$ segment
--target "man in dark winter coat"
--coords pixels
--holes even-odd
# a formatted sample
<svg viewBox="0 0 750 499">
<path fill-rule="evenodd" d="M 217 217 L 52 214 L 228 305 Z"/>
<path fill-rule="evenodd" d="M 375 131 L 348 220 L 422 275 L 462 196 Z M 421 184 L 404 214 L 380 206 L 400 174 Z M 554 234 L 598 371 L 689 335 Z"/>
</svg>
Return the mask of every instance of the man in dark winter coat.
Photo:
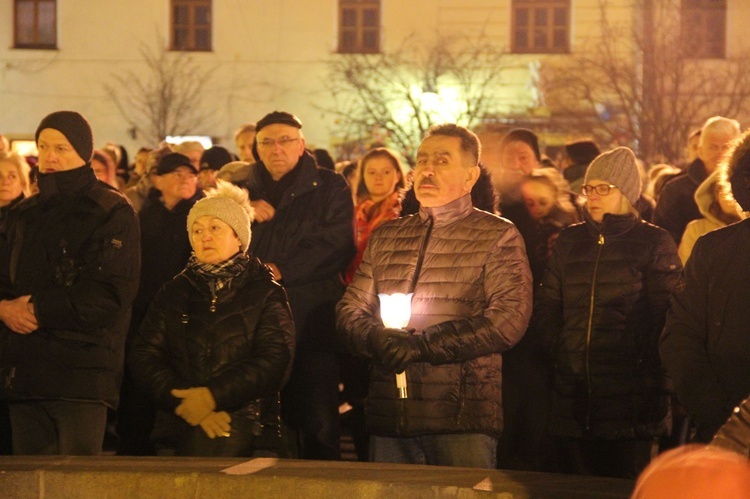
<svg viewBox="0 0 750 499">
<path fill-rule="evenodd" d="M 342 274 L 355 252 L 353 237 L 353 204 L 349 188 L 344 178 L 335 172 L 317 167 L 314 159 L 305 149 L 301 120 L 289 113 L 276 111 L 268 114 L 257 123 L 254 154 L 258 162 L 252 165 L 246 185 L 256 214 L 250 251 L 271 269 L 276 280 L 282 283 L 286 289 L 296 328 L 296 351 L 290 378 L 282 393 L 282 420 L 298 435 L 299 457 L 313 459 L 338 459 L 340 455 L 340 435 L 338 417 L 338 362 L 334 351 L 335 305 L 343 293 Z"/>
<path fill-rule="evenodd" d="M 93 149 L 92 130 L 84 117 L 73 111 L 59 111 L 45 117 L 35 133 L 39 154 L 39 194 L 20 204 L 10 215 L 9 229 L 10 261 L 2 262 L 3 275 L 9 275 L 9 282 L 2 282 L 0 300 L 0 395 L 10 401 L 14 454 L 58 454 L 91 455 L 101 452 L 108 407 L 116 408 L 123 365 L 123 353 L 131 306 L 138 285 L 140 236 L 136 214 L 126 198 L 114 189 L 97 180 L 90 165 Z"/>
<path fill-rule="evenodd" d="M 351 352 L 373 359 L 367 405 L 367 423 L 372 436 L 370 451 L 375 461 L 494 468 L 496 459 L 497 438 L 503 428 L 501 383 L 502 355 L 524 335 L 531 311 L 532 281 L 522 238 L 513 225 L 500 217 L 472 208 L 470 193 L 479 175 L 479 142 L 475 134 L 457 125 L 442 125 L 432 128 L 418 149 L 414 180 L 416 196 L 421 206 L 418 214 L 387 222 L 373 233 L 358 271 L 337 308 L 337 321 L 342 340 Z M 400 330 L 385 326 L 380 317 L 379 293 L 413 293 L 409 325 Z M 396 372 L 406 376 L 406 399 L 397 387 Z"/>
<path fill-rule="evenodd" d="M 663 363 L 672 379 L 677 397 L 697 426 L 696 441 L 708 442 L 740 402 L 750 393 L 750 337 L 746 331 L 750 320 L 749 294 L 747 284 L 750 277 L 750 253 L 744 250 L 750 247 L 750 221 L 745 220 L 708 233 L 698 239 L 684 270 L 683 282 L 675 290 L 660 344 L 660 353 Z M 750 210 L 750 133 L 746 132 L 735 144 L 720 167 L 719 182 L 726 197 L 737 202 L 737 213 Z"/>
<path fill-rule="evenodd" d="M 695 192 L 699 185 L 714 171 L 724 155 L 732 140 L 740 135 L 740 126 L 736 120 L 716 116 L 707 120 L 702 129 L 699 141 L 698 156 L 687 168 L 686 173 L 669 181 L 662 189 L 654 212 L 654 224 L 667 230 L 679 245 L 686 226 L 691 221 L 702 217 L 694 198 Z"/>
<path fill-rule="evenodd" d="M 192 251 L 185 227 L 188 214 L 195 202 L 204 196 L 203 191 L 197 187 L 198 171 L 187 156 L 177 153 L 170 153 L 161 157 L 156 167 L 154 181 L 155 187 L 150 190 L 139 214 L 142 243 L 141 257 L 142 263 L 140 285 L 133 306 L 133 314 L 128 337 L 128 350 L 148 309 L 161 286 L 183 270 Z M 117 422 L 118 442 L 117 453 L 121 455 L 148 455 L 153 453 L 149 439 L 155 414 L 152 404 L 147 396 L 135 387 L 130 373 L 126 372 L 121 391 L 122 402 L 118 412 Z"/>
</svg>

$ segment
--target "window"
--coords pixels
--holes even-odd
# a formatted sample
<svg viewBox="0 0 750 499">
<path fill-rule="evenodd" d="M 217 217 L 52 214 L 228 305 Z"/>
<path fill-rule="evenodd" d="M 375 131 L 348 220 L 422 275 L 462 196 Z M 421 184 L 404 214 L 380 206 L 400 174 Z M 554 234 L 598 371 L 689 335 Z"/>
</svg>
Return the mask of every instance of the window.
<svg viewBox="0 0 750 499">
<path fill-rule="evenodd" d="M 339 53 L 379 53 L 380 25 L 380 0 L 339 0 Z"/>
<path fill-rule="evenodd" d="M 681 11 L 681 33 L 683 40 L 683 45 L 686 49 L 686 53 L 695 58 L 725 58 L 726 23 L 727 13 L 727 0 L 682 0 Z"/>
<path fill-rule="evenodd" d="M 14 48 L 39 48 L 43 49 L 56 48 L 56 0 L 15 0 L 14 22 L 15 26 Z"/>
<path fill-rule="evenodd" d="M 172 0 L 171 10 L 172 14 L 172 38 L 171 42 L 172 50 L 183 51 L 211 51 L 211 0 Z"/>
<path fill-rule="evenodd" d="M 514 0 L 512 8 L 512 44 L 514 53 L 564 53 L 569 51 L 569 36 L 570 0 Z"/>
</svg>

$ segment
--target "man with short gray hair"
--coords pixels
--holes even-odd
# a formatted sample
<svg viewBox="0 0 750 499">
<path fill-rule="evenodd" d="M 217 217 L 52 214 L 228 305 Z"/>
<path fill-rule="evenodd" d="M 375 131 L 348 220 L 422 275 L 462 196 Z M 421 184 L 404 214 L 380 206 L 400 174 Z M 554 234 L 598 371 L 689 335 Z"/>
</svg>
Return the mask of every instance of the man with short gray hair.
<svg viewBox="0 0 750 499">
<path fill-rule="evenodd" d="M 698 156 L 687 168 L 685 173 L 669 181 L 662 189 L 655 209 L 654 224 L 667 230 L 679 245 L 686 226 L 691 221 L 702 217 L 693 197 L 697 188 L 715 169 L 729 147 L 731 142 L 740 135 L 740 125 L 736 120 L 718 116 L 714 116 L 706 121 L 701 130 L 698 148 Z"/>
</svg>

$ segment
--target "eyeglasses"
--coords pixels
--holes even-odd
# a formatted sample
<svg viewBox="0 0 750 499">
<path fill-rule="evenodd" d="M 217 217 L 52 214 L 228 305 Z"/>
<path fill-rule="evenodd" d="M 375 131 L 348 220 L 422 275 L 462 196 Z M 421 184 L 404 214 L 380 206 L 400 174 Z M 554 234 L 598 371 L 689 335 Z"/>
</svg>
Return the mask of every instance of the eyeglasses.
<svg viewBox="0 0 750 499">
<path fill-rule="evenodd" d="M 278 143 L 282 148 L 287 146 L 294 142 L 298 141 L 300 138 L 282 137 L 278 139 L 265 139 L 258 141 L 258 145 L 264 148 L 273 148 Z"/>
<path fill-rule="evenodd" d="M 594 186 L 588 185 L 584 185 L 581 187 L 581 191 L 584 196 L 590 196 L 594 192 L 600 196 L 607 196 L 613 188 L 618 188 L 614 185 L 610 184 L 602 184 Z"/>
</svg>

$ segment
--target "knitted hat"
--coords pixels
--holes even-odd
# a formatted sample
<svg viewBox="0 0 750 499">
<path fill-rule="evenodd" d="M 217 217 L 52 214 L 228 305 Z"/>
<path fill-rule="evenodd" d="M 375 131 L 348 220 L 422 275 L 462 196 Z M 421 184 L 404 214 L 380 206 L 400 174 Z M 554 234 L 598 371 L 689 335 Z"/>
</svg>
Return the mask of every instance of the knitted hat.
<svg viewBox="0 0 750 499">
<path fill-rule="evenodd" d="M 203 216 L 209 216 L 217 218 L 228 224 L 233 230 L 242 244 L 241 248 L 243 252 L 247 252 L 251 239 L 251 224 L 254 217 L 254 210 L 250 205 L 248 193 L 243 189 L 233 185 L 227 181 L 217 180 L 217 188 L 207 191 L 206 197 L 196 202 L 188 214 L 187 227 L 189 233 L 196 220 Z"/>
<path fill-rule="evenodd" d="M 538 140 L 538 138 L 534 132 L 528 129 L 522 128 L 511 129 L 503 138 L 501 145 L 503 147 L 509 143 L 518 141 L 526 143 L 533 151 L 537 161 L 541 162 L 541 155 Z"/>
<path fill-rule="evenodd" d="M 54 129 L 62 133 L 70 143 L 80 157 L 87 163 L 91 160 L 94 150 L 92 129 L 88 121 L 79 113 L 72 111 L 58 111 L 50 114 L 43 118 L 38 127 L 35 134 L 35 139 L 38 144 L 40 132 L 45 129 Z"/>
<path fill-rule="evenodd" d="M 274 111 L 264 116 L 261 120 L 256 123 L 256 133 L 260 131 L 263 128 L 272 124 L 282 124 L 294 127 L 300 129 L 302 128 L 302 122 L 293 114 L 286 112 Z"/>
<path fill-rule="evenodd" d="M 641 180 L 634 153 L 628 147 L 619 147 L 601 154 L 594 159 L 589 166 L 586 172 L 584 183 L 588 185 L 591 180 L 599 180 L 607 182 L 617 187 L 634 206 L 640 196 L 641 190 Z"/>
<path fill-rule="evenodd" d="M 217 171 L 221 169 L 222 166 L 233 161 L 232 155 L 224 148 L 220 146 L 213 146 L 203 152 L 200 162 L 200 170 L 213 170 Z"/>
<path fill-rule="evenodd" d="M 160 176 L 163 175 L 174 172 L 179 167 L 183 166 L 191 169 L 194 173 L 198 174 L 198 172 L 189 157 L 179 153 L 170 153 L 160 158 L 160 159 L 156 167 L 156 174 Z"/>
<path fill-rule="evenodd" d="M 565 152 L 574 164 L 590 164 L 601 152 L 597 145 L 592 140 L 578 140 L 565 145 Z"/>
</svg>

